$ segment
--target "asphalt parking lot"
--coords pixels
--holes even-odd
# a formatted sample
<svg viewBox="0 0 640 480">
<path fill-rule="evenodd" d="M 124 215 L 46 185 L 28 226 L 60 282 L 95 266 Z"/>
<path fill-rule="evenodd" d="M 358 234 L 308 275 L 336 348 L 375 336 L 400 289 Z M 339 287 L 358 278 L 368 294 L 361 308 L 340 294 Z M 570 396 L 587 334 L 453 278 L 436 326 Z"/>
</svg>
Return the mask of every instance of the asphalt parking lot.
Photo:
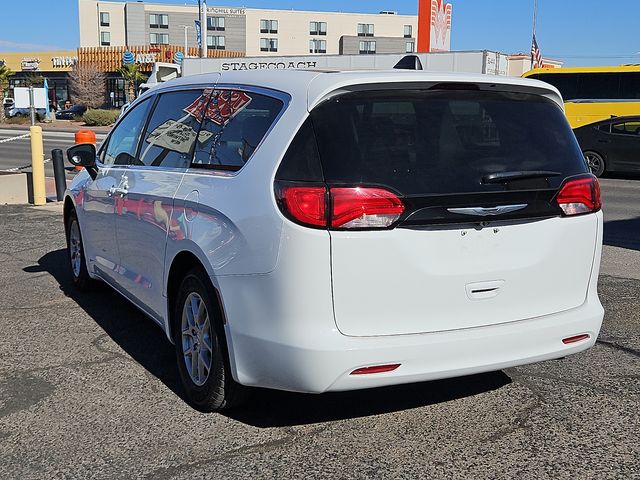
<svg viewBox="0 0 640 480">
<path fill-rule="evenodd" d="M 0 460 L 0 478 L 109 478 L 187 479 L 196 478 L 586 478 L 640 478 L 640 180 L 607 179 L 602 182 L 605 202 L 605 245 L 599 292 L 606 310 L 605 323 L 597 345 L 588 351 L 565 359 L 476 376 L 376 390 L 315 396 L 258 390 L 246 408 L 225 414 L 200 414 L 183 402 L 172 348 L 158 328 L 106 287 L 82 295 L 72 288 L 66 264 L 60 206 L 34 207 L 0 207 Z"/>
</svg>

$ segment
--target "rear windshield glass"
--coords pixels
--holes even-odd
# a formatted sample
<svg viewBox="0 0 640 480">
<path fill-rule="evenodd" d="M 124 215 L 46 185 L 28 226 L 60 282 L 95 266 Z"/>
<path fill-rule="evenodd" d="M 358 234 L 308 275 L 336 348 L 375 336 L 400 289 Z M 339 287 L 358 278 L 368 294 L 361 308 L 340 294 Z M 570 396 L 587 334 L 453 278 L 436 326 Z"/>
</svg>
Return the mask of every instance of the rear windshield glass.
<svg viewBox="0 0 640 480">
<path fill-rule="evenodd" d="M 504 190 L 509 185 L 484 181 L 488 175 L 509 172 L 532 172 L 549 171 L 558 173 L 548 179 L 548 188 L 557 188 L 567 176 L 588 172 L 581 152 L 561 109 L 548 99 L 535 95 L 471 91 L 405 91 L 398 92 L 380 91 L 351 93 L 325 103 L 311 112 L 326 181 L 335 184 L 372 184 L 383 185 L 405 195 L 445 194 L 471 192 L 478 193 Z"/>
</svg>

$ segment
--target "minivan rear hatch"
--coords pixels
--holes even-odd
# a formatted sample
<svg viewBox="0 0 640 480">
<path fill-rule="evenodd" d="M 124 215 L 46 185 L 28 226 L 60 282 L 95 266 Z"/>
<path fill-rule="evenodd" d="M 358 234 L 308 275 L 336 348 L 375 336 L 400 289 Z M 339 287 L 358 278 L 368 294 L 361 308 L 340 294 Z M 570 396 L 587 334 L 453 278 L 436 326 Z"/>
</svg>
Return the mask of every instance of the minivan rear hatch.
<svg viewBox="0 0 640 480">
<path fill-rule="evenodd" d="M 405 205 L 395 224 L 380 229 L 380 219 L 369 228 L 366 223 L 330 226 L 334 306 L 337 328 L 346 335 L 359 336 L 394 335 L 472 328 L 538 317 L 578 307 L 585 302 L 598 238 L 597 215 L 565 215 L 556 200 L 562 186 L 575 179 L 597 186 L 595 179 L 590 179 L 578 145 L 559 105 L 540 95 L 482 90 L 455 84 L 426 89 L 354 91 L 330 98 L 310 113 L 324 180 L 329 191 L 387 191 Z M 330 209 L 339 197 L 329 194 Z"/>
</svg>

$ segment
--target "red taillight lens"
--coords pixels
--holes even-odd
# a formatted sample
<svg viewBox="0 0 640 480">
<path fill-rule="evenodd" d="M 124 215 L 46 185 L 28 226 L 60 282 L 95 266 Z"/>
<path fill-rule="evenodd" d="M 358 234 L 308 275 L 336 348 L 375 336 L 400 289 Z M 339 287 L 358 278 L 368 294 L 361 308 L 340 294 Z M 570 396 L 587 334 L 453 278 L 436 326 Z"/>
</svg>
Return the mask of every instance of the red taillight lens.
<svg viewBox="0 0 640 480">
<path fill-rule="evenodd" d="M 284 213 L 296 222 L 306 226 L 323 227 L 328 227 L 343 229 L 366 229 L 387 228 L 393 225 L 405 211 L 405 207 L 401 199 L 391 192 L 381 188 L 355 187 L 338 187 L 328 188 L 321 186 L 286 185 L 276 184 L 276 191 L 280 206 Z M 327 204 L 331 204 L 331 212 L 327 210 Z"/>
<path fill-rule="evenodd" d="M 286 212 L 296 220 L 304 224 L 322 227 L 327 225 L 326 200 L 326 188 L 314 186 L 287 186 L 282 189 L 280 197 Z"/>
<path fill-rule="evenodd" d="M 381 188 L 352 187 L 348 188 L 336 188 L 330 188 L 332 204 L 331 226 L 335 228 L 353 229 L 358 228 L 385 228 L 390 226 L 398 220 L 405 210 L 403 202 L 393 193 Z"/>
<path fill-rule="evenodd" d="M 602 208 L 599 182 L 595 176 L 587 177 L 568 181 L 562 187 L 556 198 L 556 202 L 567 216 L 589 213 L 598 211 Z"/>
</svg>

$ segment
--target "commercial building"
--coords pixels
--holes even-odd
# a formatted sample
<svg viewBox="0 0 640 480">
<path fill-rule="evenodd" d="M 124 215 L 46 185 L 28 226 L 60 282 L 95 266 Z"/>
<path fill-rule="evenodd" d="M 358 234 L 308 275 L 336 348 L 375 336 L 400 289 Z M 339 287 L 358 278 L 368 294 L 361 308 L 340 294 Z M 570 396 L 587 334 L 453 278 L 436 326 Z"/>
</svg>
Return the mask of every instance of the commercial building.
<svg viewBox="0 0 640 480">
<path fill-rule="evenodd" d="M 50 102 L 55 105 L 63 104 L 70 98 L 69 89 L 68 73 L 78 61 L 77 51 L 73 50 L 63 51 L 35 52 L 10 52 L 0 53 L 0 65 L 5 65 L 14 72 L 9 81 L 9 93 L 16 87 L 28 86 L 33 83 L 40 83 L 45 77 L 48 81 L 50 96 Z"/>
<path fill-rule="evenodd" d="M 208 48 L 212 51 L 227 50 L 241 52 L 247 56 L 270 56 L 316 54 L 364 54 L 413 52 L 417 50 L 418 15 L 402 15 L 389 11 L 374 14 L 255 9 L 208 6 L 205 30 Z M 199 14 L 197 5 L 180 5 L 92 0 L 78 0 L 80 19 L 80 47 L 91 47 L 161 45 L 183 46 L 197 47 L 195 23 Z M 447 50 L 450 36 L 451 7 L 440 0 L 429 1 L 429 6 L 435 4 L 436 11 L 444 11 L 444 26 L 439 15 L 425 15 L 428 31 L 433 20 L 434 29 L 444 27 L 444 42 L 437 43 L 441 50 Z"/>
<path fill-rule="evenodd" d="M 516 53 L 508 56 L 509 64 L 508 74 L 511 76 L 515 76 L 519 77 L 530 70 L 532 67 L 532 58 L 530 53 Z M 543 68 L 551 69 L 563 67 L 563 62 L 561 61 L 548 58 L 543 58 Z"/>
</svg>

